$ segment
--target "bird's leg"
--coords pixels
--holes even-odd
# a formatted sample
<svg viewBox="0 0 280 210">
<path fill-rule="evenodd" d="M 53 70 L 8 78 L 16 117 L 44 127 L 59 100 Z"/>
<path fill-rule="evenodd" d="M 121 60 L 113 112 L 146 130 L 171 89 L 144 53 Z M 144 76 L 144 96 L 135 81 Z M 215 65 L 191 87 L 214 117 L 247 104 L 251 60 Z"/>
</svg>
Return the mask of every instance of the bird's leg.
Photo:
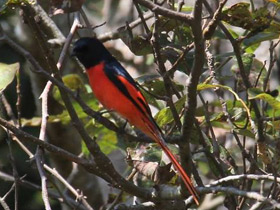
<svg viewBox="0 0 280 210">
<path fill-rule="evenodd" d="M 112 110 L 101 110 L 103 111 L 99 111 L 99 113 L 101 116 L 107 113 L 110 113 L 114 111 Z"/>
<path fill-rule="evenodd" d="M 121 128 L 123 132 L 124 130 L 125 132 L 125 128 L 128 123 L 128 120 L 125 120 L 125 122 Z"/>
<path fill-rule="evenodd" d="M 113 110 L 104 110 L 96 112 L 97 121 L 98 120 L 99 120 L 104 116 L 101 116 L 107 113 L 113 112 Z"/>
</svg>

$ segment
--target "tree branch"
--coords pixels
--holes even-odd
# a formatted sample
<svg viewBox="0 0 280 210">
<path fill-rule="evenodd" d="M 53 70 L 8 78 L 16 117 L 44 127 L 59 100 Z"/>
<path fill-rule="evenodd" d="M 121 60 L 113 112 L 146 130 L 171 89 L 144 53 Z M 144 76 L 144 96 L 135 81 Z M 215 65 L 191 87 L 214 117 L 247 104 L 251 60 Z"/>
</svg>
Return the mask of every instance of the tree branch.
<svg viewBox="0 0 280 210">
<path fill-rule="evenodd" d="M 190 141 L 191 133 L 193 129 L 193 126 L 195 118 L 195 112 L 197 103 L 196 99 L 197 95 L 197 86 L 202 70 L 204 62 L 204 41 L 202 35 L 201 21 L 202 9 L 202 1 L 200 0 L 195 1 L 194 16 L 194 20 L 191 25 L 192 30 L 194 38 L 194 49 L 195 47 L 194 56 L 194 63 L 191 72 L 190 77 L 190 81 L 188 87 L 186 110 L 184 114 L 183 120 L 182 135 L 181 142 L 179 145 L 182 165 L 186 171 L 190 174 L 191 170 L 190 165 L 191 167 L 190 161 L 191 163 L 190 154 L 191 154 L 190 149 Z"/>
<path fill-rule="evenodd" d="M 180 12 L 175 11 L 168 9 L 165 8 L 156 4 L 152 3 L 151 1 L 143 0 L 134 0 L 134 1 L 143 6 L 150 9 L 152 11 L 160 15 L 171 18 L 172 19 L 180 20 L 190 25 L 193 23 L 193 17 L 190 15 Z"/>
</svg>

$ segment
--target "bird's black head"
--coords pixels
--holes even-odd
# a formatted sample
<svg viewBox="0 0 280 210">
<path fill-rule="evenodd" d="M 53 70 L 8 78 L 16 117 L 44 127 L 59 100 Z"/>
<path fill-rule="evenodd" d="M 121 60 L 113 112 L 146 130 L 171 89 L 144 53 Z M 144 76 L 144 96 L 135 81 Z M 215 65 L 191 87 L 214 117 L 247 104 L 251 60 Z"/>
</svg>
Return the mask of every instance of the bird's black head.
<svg viewBox="0 0 280 210">
<path fill-rule="evenodd" d="M 103 61 L 115 59 L 113 57 L 110 53 L 99 40 L 95 38 L 85 37 L 80 39 L 74 44 L 73 52 L 72 50 L 72 55 L 77 57 L 81 63 L 86 67 L 84 68 L 89 68 L 94 66 L 98 64 Z"/>
</svg>

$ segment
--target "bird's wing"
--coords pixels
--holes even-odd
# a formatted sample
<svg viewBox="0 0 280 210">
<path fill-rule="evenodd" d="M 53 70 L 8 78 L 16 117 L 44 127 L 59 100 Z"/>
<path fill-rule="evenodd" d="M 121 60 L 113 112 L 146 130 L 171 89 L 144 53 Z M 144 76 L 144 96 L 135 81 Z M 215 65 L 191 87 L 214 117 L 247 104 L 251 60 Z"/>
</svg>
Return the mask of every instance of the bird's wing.
<svg viewBox="0 0 280 210">
<path fill-rule="evenodd" d="M 151 116 L 151 112 L 147 102 L 146 100 L 137 86 L 136 82 L 134 80 L 119 62 L 111 62 L 107 64 L 105 64 L 105 73 L 107 76 L 116 86 L 132 103 L 136 106 L 138 110 L 146 116 L 149 117 Z"/>
</svg>

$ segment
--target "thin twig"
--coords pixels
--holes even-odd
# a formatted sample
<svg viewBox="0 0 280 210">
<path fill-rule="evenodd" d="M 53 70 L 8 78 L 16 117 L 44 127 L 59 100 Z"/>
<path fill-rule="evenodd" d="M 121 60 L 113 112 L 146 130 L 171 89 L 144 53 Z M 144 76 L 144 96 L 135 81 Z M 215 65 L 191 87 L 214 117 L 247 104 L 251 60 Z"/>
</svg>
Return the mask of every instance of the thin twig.
<svg viewBox="0 0 280 210">
<path fill-rule="evenodd" d="M 3 93 L 0 94 L 1 100 L 4 106 L 8 116 L 12 120 L 15 125 L 17 125 L 17 121 L 15 116 L 10 105 L 5 96 Z"/>
<path fill-rule="evenodd" d="M 133 2 L 138 13 L 142 23 L 147 35 L 151 34 L 151 33 L 143 16 L 143 13 L 140 8 L 138 4 L 138 2 L 137 4 L 134 0 Z"/>
<path fill-rule="evenodd" d="M 15 159 L 11 143 L 11 138 L 10 131 L 6 131 L 7 133 L 7 142 L 9 149 L 10 159 L 13 171 L 14 180 L 15 180 L 14 184 L 14 188 L 15 192 L 14 197 L 15 210 L 18 210 L 19 205 L 18 204 L 18 186 L 19 178 L 18 171 L 17 171 Z"/>
<path fill-rule="evenodd" d="M 88 33 L 89 31 L 90 36 L 96 36 L 93 30 L 94 28 L 93 29 L 92 25 L 88 19 L 86 14 L 83 8 L 81 8 L 80 13 L 82 17 L 82 19 L 83 19 L 85 23 L 87 28 L 88 28 Z"/>
<path fill-rule="evenodd" d="M 7 200 L 6 199 L 13 190 L 15 190 L 15 180 L 13 176 L 13 180 L 14 182 L 12 186 L 11 186 L 9 190 L 2 198 L 3 200 Z M 16 208 L 17 208 L 17 207 L 16 206 Z"/>
<path fill-rule="evenodd" d="M 271 73 L 274 65 L 277 59 L 275 58 L 274 54 L 274 50 L 280 42 L 280 40 L 275 43 L 275 45 L 272 41 L 269 49 L 270 55 L 270 59 L 269 66 L 267 71 L 266 76 L 263 81 L 263 90 L 265 93 L 268 89 L 268 84 Z"/>
<path fill-rule="evenodd" d="M 79 16 L 78 13 L 75 13 L 74 16 L 74 20 L 69 33 L 66 39 L 65 43 L 61 52 L 58 60 L 57 65 L 58 70 L 62 69 L 63 64 L 65 60 L 65 57 L 67 53 L 73 38 L 77 30 L 80 26 Z"/>
<path fill-rule="evenodd" d="M 98 39 L 103 42 L 111 40 L 120 38 L 123 32 L 124 34 L 126 31 L 134 28 L 141 24 L 142 22 L 140 18 L 138 18 L 138 19 L 130 23 L 120 27 L 117 29 L 116 30 L 105 33 L 98 36 Z M 146 13 L 148 14 L 143 15 L 143 17 L 146 21 L 147 20 L 153 17 L 153 13 L 151 12 Z M 126 26 L 129 26 L 129 28 L 128 27 Z"/>
<path fill-rule="evenodd" d="M 220 156 L 220 151 L 218 142 L 214 132 L 213 128 L 211 124 L 210 119 L 208 108 L 208 103 L 206 103 L 201 93 L 198 94 L 201 101 L 203 105 L 204 109 L 205 116 L 205 120 L 210 130 L 212 142 L 213 149 L 213 153 L 216 157 L 217 158 L 221 157 Z"/>
<path fill-rule="evenodd" d="M 112 210 L 119 201 L 121 197 L 122 196 L 124 191 L 120 191 L 116 198 L 114 200 L 111 204 L 107 209 L 108 210 Z M 137 172 L 137 170 L 135 169 L 133 169 L 129 176 L 126 178 L 128 181 L 132 179 L 135 175 Z"/>
<path fill-rule="evenodd" d="M 221 14 L 222 14 L 222 10 L 224 6 L 227 2 L 227 0 L 223 0 L 219 2 L 219 6 L 218 8 L 213 15 L 213 17 L 207 26 L 208 27 L 204 29 L 203 33 L 204 37 L 206 40 L 210 40 L 213 35 L 220 20 Z"/>
<path fill-rule="evenodd" d="M 159 19 L 155 12 L 155 17 L 156 19 L 154 24 L 154 28 L 151 40 L 151 44 L 153 48 L 154 54 L 155 59 L 157 64 L 159 68 L 159 73 L 160 71 L 161 76 L 163 76 L 164 84 L 165 88 L 168 98 L 167 105 L 169 106 L 177 126 L 180 131 L 181 127 L 181 122 L 175 106 L 173 102 L 172 97 L 173 93 L 179 98 L 181 98 L 181 95 L 176 91 L 175 93 L 173 88 L 172 90 L 172 88 L 173 84 L 170 78 L 166 73 L 167 72 L 165 66 L 164 67 L 164 62 L 160 53 L 159 37 L 158 30 L 158 25 Z"/>
<path fill-rule="evenodd" d="M 4 199 L 0 197 L 0 203 L 4 210 L 10 210 L 9 206 L 7 204 Z"/>
<path fill-rule="evenodd" d="M 180 20 L 190 25 L 192 23 L 193 19 L 194 18 L 190 15 L 186 14 L 182 12 L 178 12 L 168 9 L 165 8 L 156 4 L 155 4 L 150 1 L 144 0 L 134 0 L 134 1 L 147 8 L 148 8 L 155 13 L 156 13 L 163 16 L 178 20 Z"/>
<path fill-rule="evenodd" d="M 21 127 L 21 85 L 20 74 L 21 76 L 20 70 L 19 70 L 16 75 L 17 80 L 16 78 L 17 83 L 16 87 L 17 99 L 16 106 L 17 112 L 18 126 Z"/>
<path fill-rule="evenodd" d="M 194 48 L 194 43 L 190 43 L 192 44 L 187 45 L 181 54 L 180 56 L 179 54 L 179 56 L 172 66 L 167 72 L 168 73 L 171 78 L 172 76 L 177 69 L 177 67 L 181 62 L 182 61 L 184 60 L 186 55 L 190 50 Z"/>
<path fill-rule="evenodd" d="M 252 199 L 263 203 L 269 204 L 274 208 L 280 208 L 280 202 L 279 204 L 276 200 L 268 198 L 256 192 L 251 192 L 240 190 L 236 188 L 230 187 L 224 187 L 218 186 L 216 187 L 204 187 L 206 188 L 198 187 L 197 190 L 201 193 L 216 193 L 221 192 L 232 195 L 236 195 L 248 198 L 248 199 Z"/>
<path fill-rule="evenodd" d="M 43 150 L 40 146 L 37 146 L 37 148 L 35 156 L 37 167 L 38 170 L 41 178 L 42 196 L 42 197 L 45 207 L 46 210 L 51 210 L 51 206 L 49 200 L 47 183 L 47 179 L 46 174 L 43 168 L 44 163 L 43 156 L 44 151 Z M 43 92 L 40 97 L 42 100 L 42 116 L 40 132 L 39 137 L 40 140 L 45 141 L 46 139 L 46 134 L 48 115 L 48 102 L 47 104 L 48 97 L 48 93 L 51 87 L 51 83 L 47 83 L 46 87 L 45 87 Z"/>
</svg>

